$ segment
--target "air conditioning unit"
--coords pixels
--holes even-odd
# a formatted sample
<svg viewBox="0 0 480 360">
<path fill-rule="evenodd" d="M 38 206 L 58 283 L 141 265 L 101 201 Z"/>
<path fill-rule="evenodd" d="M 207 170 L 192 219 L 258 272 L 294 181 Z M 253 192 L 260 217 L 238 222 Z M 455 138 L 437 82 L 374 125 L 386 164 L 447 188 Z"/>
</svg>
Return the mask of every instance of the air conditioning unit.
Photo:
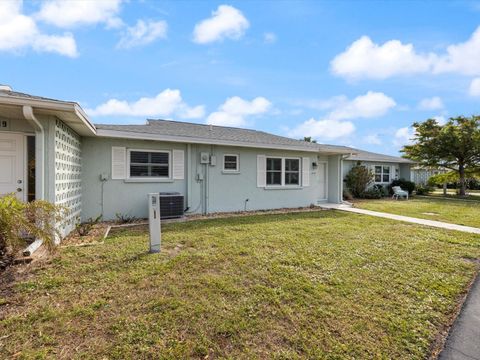
<svg viewBox="0 0 480 360">
<path fill-rule="evenodd" d="M 177 192 L 160 192 L 160 218 L 163 219 L 179 218 L 184 216 L 184 196 Z"/>
</svg>

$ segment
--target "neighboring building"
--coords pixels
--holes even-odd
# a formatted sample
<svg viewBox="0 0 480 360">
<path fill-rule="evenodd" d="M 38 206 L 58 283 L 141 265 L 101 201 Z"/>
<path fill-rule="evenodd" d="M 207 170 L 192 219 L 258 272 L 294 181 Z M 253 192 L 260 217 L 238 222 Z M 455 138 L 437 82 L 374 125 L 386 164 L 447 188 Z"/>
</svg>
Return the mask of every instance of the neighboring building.
<svg viewBox="0 0 480 360">
<path fill-rule="evenodd" d="M 417 184 L 426 185 L 428 182 L 429 178 L 435 175 L 446 173 L 448 172 L 448 170 L 443 168 L 429 168 L 417 166 L 416 166 L 411 169 L 411 180 Z"/>
<path fill-rule="evenodd" d="M 55 100 L 16 92 L 5 86 L 0 86 L 0 194 L 15 192 L 21 200 L 43 199 L 69 208 L 69 216 L 62 229 L 65 234 L 73 229 L 76 222 L 101 215 L 107 220 L 115 218 L 116 213 L 139 217 L 147 217 L 147 194 L 153 192 L 178 192 L 184 195 L 187 212 L 202 213 L 300 207 L 323 202 L 340 203 L 342 199 L 342 159 L 353 152 L 350 148 L 317 144 L 287 138 L 252 130 L 150 119 L 146 125 L 93 125 L 78 103 Z"/>
<path fill-rule="evenodd" d="M 343 162 L 343 172 L 344 176 L 348 173 L 353 166 L 359 162 L 369 168 L 374 175 L 374 183 L 386 186 L 394 180 L 403 179 L 412 181 L 412 168 L 416 163 L 408 159 L 361 150 L 352 148 L 351 150 L 353 154 L 345 158 Z"/>
</svg>

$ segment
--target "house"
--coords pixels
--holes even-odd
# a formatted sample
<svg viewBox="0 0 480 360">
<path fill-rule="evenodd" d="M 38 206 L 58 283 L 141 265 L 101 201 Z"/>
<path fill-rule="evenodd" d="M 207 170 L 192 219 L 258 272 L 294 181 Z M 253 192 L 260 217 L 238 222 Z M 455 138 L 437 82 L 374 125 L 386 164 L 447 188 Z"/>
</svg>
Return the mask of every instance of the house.
<svg viewBox="0 0 480 360">
<path fill-rule="evenodd" d="M 287 138 L 253 130 L 150 119 L 145 125 L 93 125 L 78 103 L 52 99 L 16 92 L 7 86 L 0 86 L 0 195 L 14 192 L 22 200 L 44 199 L 64 206 L 70 211 L 62 229 L 64 235 L 72 230 L 78 221 L 102 215 L 105 220 L 114 219 L 117 213 L 138 217 L 147 217 L 147 194 L 153 192 L 178 192 L 184 195 L 186 212 L 202 213 L 300 207 L 323 202 L 340 203 L 342 199 L 342 159 L 353 151 L 346 147 L 316 144 Z"/>
<path fill-rule="evenodd" d="M 402 179 L 412 181 L 412 169 L 416 164 L 415 162 L 404 158 L 365 151 L 359 149 L 351 148 L 352 154 L 346 157 L 343 162 L 343 173 L 345 177 L 353 166 L 359 162 L 363 165 L 369 168 L 374 175 L 374 184 L 378 184 L 386 186 L 394 180 Z"/>
</svg>

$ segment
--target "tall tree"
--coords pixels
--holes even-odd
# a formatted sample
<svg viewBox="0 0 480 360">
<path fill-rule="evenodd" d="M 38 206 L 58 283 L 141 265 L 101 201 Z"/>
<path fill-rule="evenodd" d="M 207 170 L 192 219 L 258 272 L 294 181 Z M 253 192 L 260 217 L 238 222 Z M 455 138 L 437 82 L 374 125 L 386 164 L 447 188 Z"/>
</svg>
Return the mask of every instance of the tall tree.
<svg viewBox="0 0 480 360">
<path fill-rule="evenodd" d="M 450 169 L 458 173 L 460 188 L 460 195 L 465 196 L 466 172 L 474 172 L 480 170 L 480 116 L 474 116 L 468 117 L 458 116 L 460 117 L 450 118 L 446 124 L 441 125 L 434 119 L 429 119 L 424 122 L 417 122 L 412 125 L 415 130 L 415 135 L 413 139 L 413 144 L 404 146 L 402 150 L 406 157 L 418 162 L 420 165 L 430 167 L 442 167 Z"/>
</svg>

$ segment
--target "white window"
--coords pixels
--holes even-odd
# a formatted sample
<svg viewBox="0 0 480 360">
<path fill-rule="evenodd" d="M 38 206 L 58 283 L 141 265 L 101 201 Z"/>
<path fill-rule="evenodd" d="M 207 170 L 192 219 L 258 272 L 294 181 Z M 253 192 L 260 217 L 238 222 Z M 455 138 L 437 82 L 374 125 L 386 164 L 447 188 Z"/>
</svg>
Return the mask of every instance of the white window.
<svg viewBox="0 0 480 360">
<path fill-rule="evenodd" d="M 142 150 L 136 150 L 128 149 L 128 178 L 132 179 L 153 178 L 163 178 L 167 179 L 170 178 L 170 151 Z"/>
<path fill-rule="evenodd" d="M 224 154 L 223 159 L 223 171 L 228 172 L 239 172 L 239 155 L 237 154 Z"/>
<path fill-rule="evenodd" d="M 390 173 L 390 166 L 386 166 L 376 165 L 374 168 L 374 179 L 375 183 L 390 183 L 391 174 Z"/>
<path fill-rule="evenodd" d="M 266 157 L 266 186 L 300 186 L 300 158 L 286 158 Z"/>
</svg>

